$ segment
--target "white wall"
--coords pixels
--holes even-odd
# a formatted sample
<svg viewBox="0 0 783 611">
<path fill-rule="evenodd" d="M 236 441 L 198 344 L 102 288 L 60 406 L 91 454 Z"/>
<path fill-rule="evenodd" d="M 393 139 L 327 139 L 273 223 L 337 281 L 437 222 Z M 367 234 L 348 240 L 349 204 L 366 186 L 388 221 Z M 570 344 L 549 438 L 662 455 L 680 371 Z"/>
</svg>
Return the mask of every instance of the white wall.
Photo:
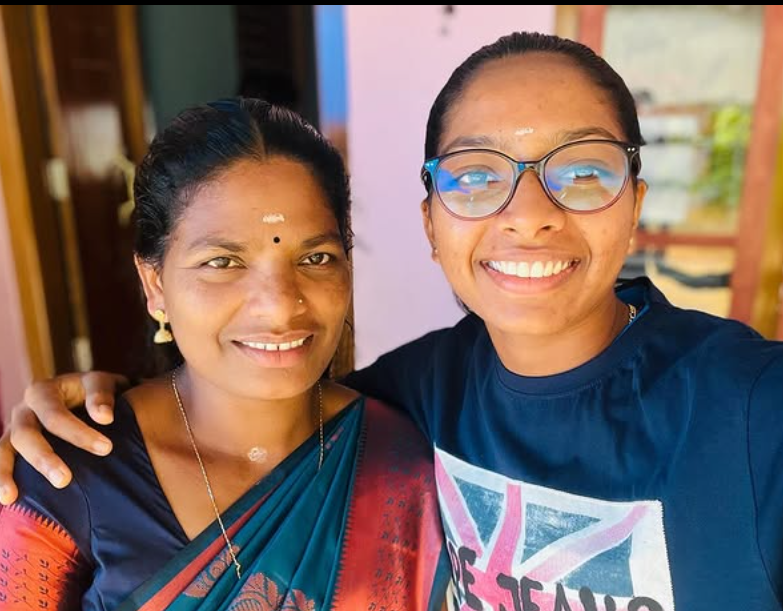
<svg viewBox="0 0 783 611">
<path fill-rule="evenodd" d="M 0 406 L 5 415 L 11 406 L 20 400 L 24 389 L 31 377 L 18 292 L 15 269 L 10 241 L 6 210 L 1 188 L 0 190 Z"/>
<path fill-rule="evenodd" d="M 607 12 L 602 55 L 624 79 L 632 92 L 646 91 L 652 94 L 656 106 L 675 106 L 736 103 L 752 105 L 755 101 L 763 36 L 764 5 L 611 5 Z"/>
<path fill-rule="evenodd" d="M 345 5 L 345 25 L 348 98 L 348 148 L 354 200 L 353 226 L 356 233 L 355 265 L 356 367 L 366 366 L 383 353 L 426 332 L 455 323 L 462 315 L 438 266 L 431 261 L 420 218 L 419 205 L 425 193 L 418 176 L 423 159 L 425 128 L 429 107 L 455 67 L 479 47 L 515 30 L 553 31 L 555 5 L 521 6 L 480 5 L 453 5 L 454 13 L 446 13 L 446 5 L 411 6 L 376 5 L 372 6 Z"/>
</svg>

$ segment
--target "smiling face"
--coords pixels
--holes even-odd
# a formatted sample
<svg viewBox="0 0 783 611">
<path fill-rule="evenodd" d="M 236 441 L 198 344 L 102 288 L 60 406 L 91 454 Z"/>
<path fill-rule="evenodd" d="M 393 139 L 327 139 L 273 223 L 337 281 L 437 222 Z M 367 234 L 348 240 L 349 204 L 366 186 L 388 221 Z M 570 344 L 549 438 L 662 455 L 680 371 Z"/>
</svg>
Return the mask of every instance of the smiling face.
<svg viewBox="0 0 783 611">
<path fill-rule="evenodd" d="M 238 396 L 270 400 L 294 397 L 310 388 L 326 369 L 337 348 L 349 303 L 351 280 L 350 267 L 339 232 L 338 224 L 321 187 L 305 165 L 280 156 L 261 161 L 239 161 L 193 193 L 171 234 L 161 269 L 140 261 L 138 265 L 150 313 L 159 308 L 167 313 L 175 339 L 190 369 L 214 385 Z M 263 222 L 273 216 L 280 222 Z"/>
<path fill-rule="evenodd" d="M 464 220 L 449 214 L 435 194 L 422 204 L 425 228 L 437 252 L 436 257 L 458 297 L 485 321 L 493 337 L 552 336 L 577 326 L 589 325 L 612 309 L 615 300 L 613 287 L 624 260 L 639 217 L 646 185 L 629 181 L 620 198 L 611 207 L 593 214 L 572 214 L 553 204 L 532 171 L 522 175 L 513 198 L 499 214 L 482 220 Z M 627 140 L 608 96 L 567 59 L 551 53 L 530 53 L 520 56 L 491 61 L 478 70 L 446 115 L 438 155 L 471 148 L 490 148 L 518 160 L 537 160 L 564 143 L 592 139 Z"/>
</svg>

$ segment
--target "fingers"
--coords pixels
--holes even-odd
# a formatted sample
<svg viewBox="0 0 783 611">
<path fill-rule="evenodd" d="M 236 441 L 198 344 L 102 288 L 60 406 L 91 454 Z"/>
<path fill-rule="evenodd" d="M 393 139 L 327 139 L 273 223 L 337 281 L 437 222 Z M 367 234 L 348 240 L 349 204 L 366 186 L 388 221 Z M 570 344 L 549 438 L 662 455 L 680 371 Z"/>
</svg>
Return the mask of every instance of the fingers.
<svg viewBox="0 0 783 611">
<path fill-rule="evenodd" d="M 128 382 L 125 377 L 115 374 L 104 372 L 88 372 L 82 376 L 81 381 L 86 395 L 85 404 L 90 417 L 99 424 L 110 424 L 113 420 L 114 397 L 118 387 L 127 386 Z"/>
<path fill-rule="evenodd" d="M 58 488 L 64 487 L 71 481 L 72 475 L 69 468 L 54 452 L 51 446 L 42 435 L 41 426 L 35 413 L 25 405 L 19 405 L 12 412 L 10 439 L 15 450 L 40 473 L 49 480 L 52 485 Z M 76 419 L 70 412 L 64 411 L 65 415 L 69 418 Z"/>
<path fill-rule="evenodd" d="M 18 495 L 18 490 L 13 479 L 13 472 L 16 455 L 10 441 L 10 432 L 6 431 L 0 439 L 0 504 L 4 505 L 8 505 L 14 502 Z"/>
<path fill-rule="evenodd" d="M 103 424 L 110 423 L 113 419 L 114 391 L 116 385 L 127 381 L 121 376 L 100 372 L 91 372 L 86 374 L 66 374 L 53 379 L 34 383 L 26 390 L 24 416 L 12 421 L 12 445 L 27 459 L 41 459 L 36 452 L 46 444 L 40 433 L 41 426 L 53 435 L 93 454 L 106 455 L 112 450 L 111 442 L 103 435 L 73 415 L 68 409 L 87 401 L 89 414 L 97 422 Z M 19 422 L 24 429 L 17 431 L 15 422 Z M 29 426 L 32 418 L 38 421 Z M 25 444 L 22 448 L 17 443 Z"/>
<path fill-rule="evenodd" d="M 71 409 L 84 403 L 92 419 L 101 425 L 113 422 L 114 395 L 117 388 L 128 383 L 124 376 L 103 372 L 90 372 L 85 374 L 66 374 L 53 379 L 34 383 L 25 390 L 24 403 L 13 409 L 9 429 L 0 439 L 0 503 L 5 505 L 14 501 L 18 495 L 18 489 L 13 479 L 13 471 L 17 452 L 31 465 L 57 488 L 65 487 L 72 480 L 72 473 L 65 463 L 58 457 L 42 433 L 42 427 L 53 435 L 94 454 L 105 455 L 111 451 L 112 445 L 109 439 L 83 422 L 71 413 Z"/>
</svg>

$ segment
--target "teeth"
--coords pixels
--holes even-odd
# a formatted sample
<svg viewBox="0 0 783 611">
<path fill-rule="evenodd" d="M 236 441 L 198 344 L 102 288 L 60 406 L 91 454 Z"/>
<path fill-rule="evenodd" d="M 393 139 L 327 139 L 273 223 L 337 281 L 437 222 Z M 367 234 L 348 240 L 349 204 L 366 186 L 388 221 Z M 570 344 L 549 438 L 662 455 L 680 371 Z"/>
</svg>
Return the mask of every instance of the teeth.
<svg viewBox="0 0 783 611">
<path fill-rule="evenodd" d="M 535 279 L 555 276 L 569 269 L 572 265 L 573 261 L 553 261 L 536 261 L 531 263 L 524 261 L 519 262 L 509 261 L 488 261 L 486 266 L 505 275 L 516 276 L 522 278 L 535 278 Z"/>
<path fill-rule="evenodd" d="M 303 346 L 307 338 L 302 338 L 304 339 L 279 344 L 254 342 L 241 342 L 242 344 L 257 350 L 272 351 L 287 351 Z"/>
<path fill-rule="evenodd" d="M 530 274 L 532 278 L 541 278 L 543 275 L 544 268 L 542 263 L 539 261 L 535 261 L 531 267 L 531 272 Z"/>
</svg>

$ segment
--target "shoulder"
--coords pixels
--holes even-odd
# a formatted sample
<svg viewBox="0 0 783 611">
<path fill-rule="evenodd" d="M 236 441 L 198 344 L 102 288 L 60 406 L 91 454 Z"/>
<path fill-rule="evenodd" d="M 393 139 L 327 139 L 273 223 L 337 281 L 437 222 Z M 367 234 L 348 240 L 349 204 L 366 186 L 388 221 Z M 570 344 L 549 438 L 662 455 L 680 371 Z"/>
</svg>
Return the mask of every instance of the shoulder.
<svg viewBox="0 0 783 611">
<path fill-rule="evenodd" d="M 115 399 L 114 418 L 110 424 L 104 425 L 93 422 L 84 406 L 74 409 L 73 414 L 86 425 L 98 431 L 109 439 L 112 443 L 113 450 L 108 456 L 102 457 L 91 454 L 44 430 L 44 434 L 54 451 L 75 471 L 87 472 L 97 468 L 101 465 L 115 460 L 125 452 L 129 446 L 136 448 L 139 443 L 138 425 L 133 408 L 124 395 L 117 395 Z"/>
<path fill-rule="evenodd" d="M 388 362 L 427 362 L 436 361 L 440 364 L 454 362 L 464 355 L 471 353 L 477 343 L 483 340 L 490 341 L 483 320 L 474 314 L 470 314 L 458 322 L 455 326 L 431 332 L 396 349 L 380 357 L 377 363 Z"/>
<path fill-rule="evenodd" d="M 56 489 L 24 459 L 17 460 L 13 477 L 19 486 L 21 503 L 47 519 L 59 524 L 72 536 L 83 553 L 88 554 L 93 520 L 96 511 L 102 511 L 102 506 L 91 498 L 109 486 L 121 486 L 121 477 L 130 472 L 141 472 L 137 467 L 144 464 L 144 447 L 131 407 L 123 397 L 117 396 L 115 400 L 115 417 L 111 424 L 103 426 L 93 422 L 84 407 L 74 410 L 74 415 L 86 424 L 98 430 L 112 441 L 113 451 L 107 456 L 96 456 L 48 433 L 45 437 L 55 453 L 67 464 L 73 475 L 71 483 L 63 489 Z"/>
<path fill-rule="evenodd" d="M 723 318 L 699 311 L 680 308 L 668 302 L 663 295 L 650 285 L 647 318 L 644 325 L 644 342 L 648 347 L 666 357 L 671 365 L 701 370 L 705 373 L 716 373 L 733 374 L 749 380 L 755 377 L 775 353 L 779 353 L 783 344 L 767 340 L 752 328 L 738 321 Z"/>
<path fill-rule="evenodd" d="M 684 309 L 671 304 L 660 291 L 645 278 L 623 285 L 618 294 L 624 297 L 635 295 L 636 303 L 643 304 L 643 314 L 630 329 L 622 341 L 633 347 L 634 361 L 647 378 L 648 385 L 657 381 L 671 381 L 673 377 L 686 383 L 698 397 L 708 390 L 713 394 L 719 389 L 725 390 L 722 403 L 730 402 L 739 405 L 749 395 L 757 379 L 783 349 L 783 343 L 767 340 L 745 324 L 698 311 Z"/>
<path fill-rule="evenodd" d="M 467 360 L 476 355 L 475 347 L 483 341 L 488 349 L 492 349 L 483 321 L 474 315 L 469 315 L 453 327 L 431 332 L 381 356 L 372 364 L 347 376 L 344 381 L 348 385 L 368 394 L 415 411 L 420 399 L 427 396 L 426 390 L 442 376 L 451 374 L 466 364 Z"/>
<path fill-rule="evenodd" d="M 322 380 L 317 385 L 315 391 L 321 393 L 318 399 L 322 407 L 324 419 L 329 420 L 357 401 L 362 396 L 356 391 L 341 384 L 327 380 Z"/>
<path fill-rule="evenodd" d="M 383 436 L 390 447 L 395 447 L 399 451 L 409 452 L 420 457 L 426 457 L 431 462 L 432 447 L 424 435 L 407 414 L 403 413 L 381 401 L 371 398 L 364 398 L 368 437 Z"/>
</svg>

